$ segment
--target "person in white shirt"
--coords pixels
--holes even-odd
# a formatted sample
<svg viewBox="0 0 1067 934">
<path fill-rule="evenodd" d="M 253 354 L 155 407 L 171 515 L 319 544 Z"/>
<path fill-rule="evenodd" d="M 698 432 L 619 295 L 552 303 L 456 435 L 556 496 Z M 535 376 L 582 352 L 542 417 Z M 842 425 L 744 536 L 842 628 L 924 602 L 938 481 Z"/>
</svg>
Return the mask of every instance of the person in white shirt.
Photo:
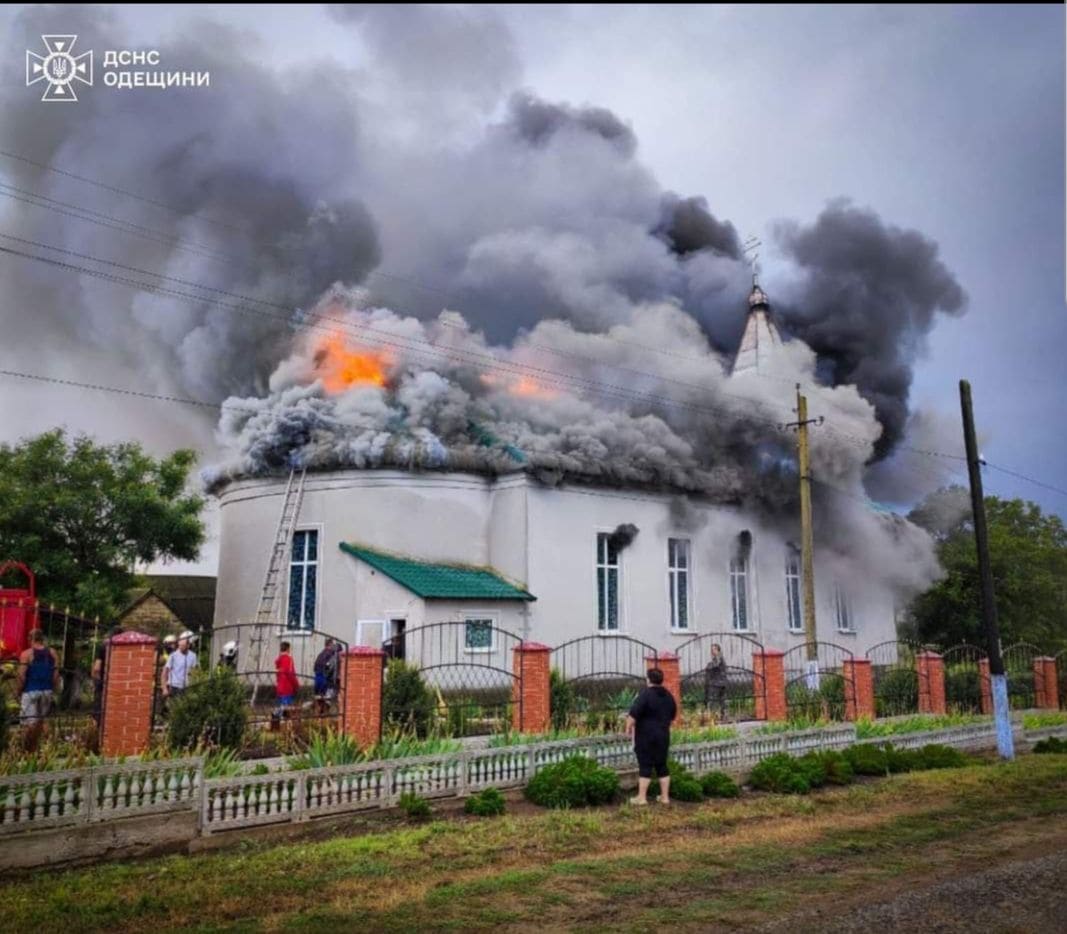
<svg viewBox="0 0 1067 934">
<path fill-rule="evenodd" d="M 190 646 L 192 634 L 184 631 L 179 638 L 177 650 L 170 654 L 164 666 L 162 674 L 162 691 L 165 697 L 180 695 L 189 685 L 190 675 L 199 666 L 196 654 L 192 652 Z"/>
</svg>

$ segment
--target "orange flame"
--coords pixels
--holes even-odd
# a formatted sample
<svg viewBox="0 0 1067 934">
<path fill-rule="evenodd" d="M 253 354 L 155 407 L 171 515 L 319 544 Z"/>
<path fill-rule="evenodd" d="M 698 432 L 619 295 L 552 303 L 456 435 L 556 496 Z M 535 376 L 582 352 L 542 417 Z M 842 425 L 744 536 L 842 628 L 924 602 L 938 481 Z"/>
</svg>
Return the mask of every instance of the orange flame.
<svg viewBox="0 0 1067 934">
<path fill-rule="evenodd" d="M 557 390 L 551 388 L 530 377 L 522 376 L 507 378 L 502 378 L 491 374 L 483 373 L 480 378 L 483 383 L 493 388 L 502 388 L 509 394 L 516 397 L 548 400 L 557 398 L 560 394 Z"/>
<path fill-rule="evenodd" d="M 383 386 L 386 381 L 386 371 L 392 360 L 382 351 L 354 350 L 349 348 L 341 335 L 332 334 L 318 346 L 314 357 L 316 370 L 327 392 L 332 394 L 342 392 L 354 386 L 365 385 Z"/>
</svg>

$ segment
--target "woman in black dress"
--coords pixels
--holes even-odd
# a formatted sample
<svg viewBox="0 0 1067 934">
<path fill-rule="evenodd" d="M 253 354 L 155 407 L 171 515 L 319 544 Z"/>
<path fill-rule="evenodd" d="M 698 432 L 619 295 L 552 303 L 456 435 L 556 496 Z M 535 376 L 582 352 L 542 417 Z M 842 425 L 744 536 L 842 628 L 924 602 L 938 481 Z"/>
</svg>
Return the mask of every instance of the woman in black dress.
<svg viewBox="0 0 1067 934">
<path fill-rule="evenodd" d="M 647 686 L 640 693 L 631 707 L 626 722 L 626 732 L 634 737 L 634 747 L 639 769 L 638 795 L 630 803 L 646 806 L 648 788 L 654 771 L 659 779 L 660 789 L 659 802 L 669 804 L 669 777 L 667 766 L 670 738 L 670 726 L 677 713 L 677 706 L 671 693 L 663 687 L 664 676 L 660 669 L 652 668 L 647 671 Z"/>
</svg>

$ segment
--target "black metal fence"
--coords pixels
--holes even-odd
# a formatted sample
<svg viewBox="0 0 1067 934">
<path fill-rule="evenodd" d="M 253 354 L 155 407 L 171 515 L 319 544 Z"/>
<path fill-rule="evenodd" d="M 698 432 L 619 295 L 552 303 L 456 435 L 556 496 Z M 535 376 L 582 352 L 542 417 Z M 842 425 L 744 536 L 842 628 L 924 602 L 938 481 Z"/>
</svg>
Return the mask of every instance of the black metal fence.
<svg viewBox="0 0 1067 934">
<path fill-rule="evenodd" d="M 766 686 L 764 677 L 755 671 L 753 655 L 763 651 L 763 645 L 753 637 L 733 632 L 721 632 L 696 636 L 680 644 L 677 649 L 681 682 L 683 709 L 688 712 L 705 710 L 721 719 L 750 720 L 756 717 L 757 698 L 765 700 Z M 717 646 L 725 666 L 725 672 L 718 675 L 708 667 L 712 662 L 712 646 Z"/>
<path fill-rule="evenodd" d="M 927 646 L 903 640 L 890 640 L 874 645 L 864 656 L 870 661 L 875 701 L 875 716 L 880 717 L 900 716 L 918 713 L 920 705 L 920 695 L 930 696 L 929 668 L 919 665 L 918 657 L 921 653 L 932 650 Z"/>
<path fill-rule="evenodd" d="M 653 646 L 628 636 L 620 635 L 592 635 L 571 640 L 553 649 L 551 655 L 554 682 L 552 694 L 554 725 L 558 728 L 580 726 L 611 731 L 620 730 L 626 713 L 646 681 L 646 670 L 655 664 L 659 656 Z"/>
<path fill-rule="evenodd" d="M 951 713 L 980 713 L 983 690 L 983 681 L 980 665 L 981 660 L 986 658 L 986 652 L 976 645 L 966 643 L 951 647 L 942 653 L 945 678 L 946 706 Z"/>
<path fill-rule="evenodd" d="M 434 623 L 409 629 L 385 641 L 382 646 L 388 663 L 383 670 L 382 715 L 384 728 L 426 735 L 467 736 L 501 732 L 509 728 L 515 715 L 521 719 L 521 706 L 517 712 L 514 707 L 522 703 L 521 672 L 514 671 L 514 650 L 522 641 L 518 635 L 498 627 L 490 621 L 463 620 Z"/>
<path fill-rule="evenodd" d="M 853 680 L 847 673 L 845 663 L 854 657 L 851 651 L 834 643 L 814 642 L 799 645 L 784 653 L 783 659 L 786 687 L 786 702 L 789 719 L 832 720 L 844 720 L 850 702 L 855 703 L 855 686 Z"/>
<path fill-rule="evenodd" d="M 1017 643 L 1004 649 L 1002 655 L 1007 681 L 1009 704 L 1012 709 L 1019 710 L 1033 708 L 1036 700 L 1036 689 L 1033 663 L 1034 659 L 1045 654 L 1036 646 L 1029 643 Z"/>
</svg>

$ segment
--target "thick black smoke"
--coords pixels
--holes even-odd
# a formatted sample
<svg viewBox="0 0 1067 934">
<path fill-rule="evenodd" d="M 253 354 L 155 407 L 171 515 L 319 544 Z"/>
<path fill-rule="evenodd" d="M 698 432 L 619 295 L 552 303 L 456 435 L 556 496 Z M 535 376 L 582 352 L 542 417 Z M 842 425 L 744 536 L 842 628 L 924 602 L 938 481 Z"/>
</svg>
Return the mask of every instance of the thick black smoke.
<svg viewBox="0 0 1067 934">
<path fill-rule="evenodd" d="M 806 342 L 818 354 L 821 374 L 833 385 L 854 384 L 875 407 L 884 431 L 875 451 L 878 458 L 888 453 L 903 434 L 908 418 L 908 402 L 914 362 L 938 313 L 961 314 L 966 306 L 966 293 L 938 256 L 938 245 L 919 232 L 885 224 L 875 212 L 858 208 L 843 200 L 831 203 L 810 226 L 786 221 L 777 225 L 777 235 L 784 252 L 803 272 L 802 286 L 775 306 L 791 332 Z"/>
<path fill-rule="evenodd" d="M 615 146 L 623 156 L 630 157 L 636 152 L 637 141 L 633 131 L 612 112 L 604 108 L 589 107 L 575 108 L 567 105 L 550 103 L 539 99 L 529 92 L 520 92 L 513 96 L 510 105 L 510 118 L 509 125 L 522 140 L 534 145 L 545 145 L 555 134 L 573 132 L 595 135 Z"/>
<path fill-rule="evenodd" d="M 706 249 L 738 261 L 741 257 L 741 245 L 735 229 L 731 223 L 718 220 L 708 209 L 706 198 L 700 197 L 681 198 L 671 192 L 664 195 L 663 208 L 664 218 L 657 230 L 668 242 L 673 252 L 683 257 Z"/>
</svg>

